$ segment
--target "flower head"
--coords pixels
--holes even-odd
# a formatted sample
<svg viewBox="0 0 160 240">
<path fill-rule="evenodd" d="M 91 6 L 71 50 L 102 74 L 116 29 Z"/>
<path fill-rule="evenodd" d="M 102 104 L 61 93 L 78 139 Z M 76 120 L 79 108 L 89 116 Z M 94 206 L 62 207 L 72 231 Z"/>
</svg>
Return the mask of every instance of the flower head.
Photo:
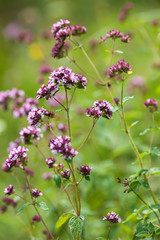
<svg viewBox="0 0 160 240">
<path fill-rule="evenodd" d="M 123 60 L 125 59 L 120 59 L 122 60 L 119 60 L 117 64 L 113 65 L 111 65 L 107 71 L 107 74 L 110 78 L 115 77 L 118 75 L 122 74 L 123 73 L 127 73 L 131 71 L 132 71 L 132 69 L 130 65 Z"/>
<path fill-rule="evenodd" d="M 84 26 L 80 25 L 74 25 L 76 26 L 72 26 L 71 29 L 71 34 L 74 36 L 79 36 L 86 33 L 87 31 L 87 30 Z"/>
<path fill-rule="evenodd" d="M 35 215 L 32 217 L 32 221 L 39 222 L 41 221 L 41 218 L 39 216 Z"/>
<path fill-rule="evenodd" d="M 158 102 L 156 100 L 152 99 L 148 99 L 142 104 L 146 107 L 150 109 L 148 110 L 151 112 L 153 112 L 158 110 Z"/>
<path fill-rule="evenodd" d="M 53 154 L 57 154 L 58 153 L 62 154 L 64 159 L 71 159 L 79 153 L 73 148 L 71 146 L 70 138 L 66 136 L 62 137 L 64 136 L 58 136 L 57 138 L 50 140 L 49 145 L 50 148 Z"/>
<path fill-rule="evenodd" d="M 106 218 L 105 216 L 103 219 L 104 220 L 114 223 L 121 222 L 121 220 L 115 212 L 110 212 L 112 213 L 108 213 Z"/>
<path fill-rule="evenodd" d="M 47 159 L 46 160 L 46 164 L 50 167 L 48 168 L 53 168 L 53 164 L 57 161 L 53 158 L 51 157 Z"/>
<path fill-rule="evenodd" d="M 103 37 L 101 37 L 102 41 L 105 41 L 110 38 L 113 40 L 117 40 L 115 39 L 120 38 L 122 42 L 126 42 L 126 43 L 130 42 L 130 37 L 128 35 L 124 35 L 123 33 L 116 29 L 117 30 L 112 30 L 108 32 L 107 33 L 105 38 Z"/>
<path fill-rule="evenodd" d="M 110 119 L 112 116 L 112 112 L 113 108 L 110 103 L 104 100 L 100 101 L 98 101 L 94 102 L 93 106 L 89 109 L 86 109 L 86 116 L 89 117 L 98 118 L 102 116 L 108 119 Z"/>
<path fill-rule="evenodd" d="M 61 171 L 61 174 L 63 178 L 69 179 L 70 177 L 70 173 L 69 169 L 64 170 L 66 171 Z"/>
<path fill-rule="evenodd" d="M 83 176 L 87 176 L 90 175 L 90 171 L 94 168 L 91 167 L 91 168 L 87 166 L 81 166 L 80 169 L 80 171 Z"/>
<path fill-rule="evenodd" d="M 37 197 L 36 198 L 43 195 L 43 193 L 37 189 L 32 189 L 31 193 L 33 197 Z"/>
<path fill-rule="evenodd" d="M 5 195 L 10 195 L 14 193 L 15 191 L 14 187 L 12 185 L 8 185 L 10 186 L 6 187 L 4 191 Z"/>
</svg>

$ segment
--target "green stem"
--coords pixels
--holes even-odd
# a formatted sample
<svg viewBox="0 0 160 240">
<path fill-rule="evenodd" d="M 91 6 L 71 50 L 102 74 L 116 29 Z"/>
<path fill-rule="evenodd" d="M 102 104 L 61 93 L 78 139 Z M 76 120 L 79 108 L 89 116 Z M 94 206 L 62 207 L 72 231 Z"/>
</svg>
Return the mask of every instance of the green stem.
<svg viewBox="0 0 160 240">
<path fill-rule="evenodd" d="M 27 202 L 31 204 L 32 206 L 33 204 L 33 203 L 27 200 L 23 197 L 15 193 L 13 194 L 15 195 Z"/>
<path fill-rule="evenodd" d="M 53 97 L 56 102 L 58 102 L 66 111 L 66 107 L 58 100 L 54 97 Z"/>
<path fill-rule="evenodd" d="M 91 133 L 92 132 L 95 125 L 97 121 L 98 120 L 93 120 L 93 123 L 91 128 L 87 136 L 83 142 L 79 147 L 77 150 L 78 151 L 82 148 L 87 141 Z"/>
<path fill-rule="evenodd" d="M 66 103 L 67 107 L 66 108 L 67 116 L 68 128 L 70 140 L 71 142 L 71 133 L 70 120 L 69 113 L 69 109 L 68 96 L 67 89 L 65 88 L 66 99 Z"/>
</svg>

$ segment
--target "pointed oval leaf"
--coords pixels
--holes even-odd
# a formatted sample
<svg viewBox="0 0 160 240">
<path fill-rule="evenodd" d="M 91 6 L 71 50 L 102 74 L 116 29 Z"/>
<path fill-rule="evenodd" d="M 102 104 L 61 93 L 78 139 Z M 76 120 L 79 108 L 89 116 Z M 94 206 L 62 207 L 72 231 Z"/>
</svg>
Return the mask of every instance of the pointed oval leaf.
<svg viewBox="0 0 160 240">
<path fill-rule="evenodd" d="M 37 206 L 43 210 L 48 211 L 46 210 L 50 210 L 49 209 L 45 202 L 41 201 L 37 201 L 39 202 L 36 202 Z"/>
<path fill-rule="evenodd" d="M 53 176 L 53 180 L 55 181 L 57 187 L 60 188 L 61 186 L 61 176 L 58 174 Z"/>
<path fill-rule="evenodd" d="M 59 218 L 56 224 L 56 229 L 60 228 L 68 219 L 74 216 L 74 214 L 72 213 L 63 213 Z"/>
</svg>

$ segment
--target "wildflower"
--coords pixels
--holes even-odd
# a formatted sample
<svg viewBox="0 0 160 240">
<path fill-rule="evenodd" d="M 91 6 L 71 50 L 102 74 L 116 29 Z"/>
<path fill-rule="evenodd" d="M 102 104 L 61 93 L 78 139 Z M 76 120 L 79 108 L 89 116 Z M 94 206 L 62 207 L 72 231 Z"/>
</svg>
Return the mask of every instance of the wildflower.
<svg viewBox="0 0 160 240">
<path fill-rule="evenodd" d="M 8 206 L 4 205 L 0 208 L 1 212 L 2 213 L 3 213 L 7 211 L 7 207 Z"/>
<path fill-rule="evenodd" d="M 15 140 L 10 142 L 9 145 L 8 149 L 6 150 L 9 152 L 10 152 L 14 149 L 12 148 L 17 148 L 20 142 L 20 140 L 19 139 L 15 139 Z"/>
<path fill-rule="evenodd" d="M 4 191 L 5 195 L 10 195 L 14 193 L 15 191 L 14 187 L 12 185 L 8 185 L 10 186 L 6 187 Z"/>
<path fill-rule="evenodd" d="M 114 223 L 121 222 L 121 220 L 115 212 L 110 212 L 112 213 L 108 213 L 106 218 L 105 216 L 103 219 L 104 220 Z"/>
<path fill-rule="evenodd" d="M 34 176 L 34 171 L 25 167 L 25 171 L 27 175 Z"/>
<path fill-rule="evenodd" d="M 28 116 L 27 120 L 28 119 L 29 124 L 35 128 L 40 126 L 41 123 L 44 116 L 53 117 L 54 117 L 54 113 L 52 111 L 48 111 L 43 108 L 34 108 L 29 112 Z"/>
<path fill-rule="evenodd" d="M 129 13 L 129 12 L 133 7 L 133 3 L 132 2 L 128 2 L 124 4 L 124 5 L 120 10 L 119 17 L 118 18 L 120 22 L 124 21 L 127 17 Z"/>
<path fill-rule="evenodd" d="M 37 197 L 36 198 L 43 195 L 43 193 L 37 189 L 32 189 L 31 193 L 33 197 Z"/>
<path fill-rule="evenodd" d="M 39 216 L 35 215 L 32 217 L 32 221 L 39 222 L 41 221 L 41 218 Z"/>
<path fill-rule="evenodd" d="M 131 42 L 130 41 L 130 37 L 128 35 L 124 35 L 121 37 L 121 41 L 125 43 Z"/>
<path fill-rule="evenodd" d="M 120 59 L 122 60 L 119 60 L 117 64 L 113 65 L 112 64 L 108 70 L 108 75 L 110 78 L 114 77 L 123 73 L 129 73 L 127 72 L 132 71 L 132 69 L 130 65 L 123 60 L 125 59 Z"/>
<path fill-rule="evenodd" d="M 66 171 L 61 171 L 61 174 L 63 178 L 69 179 L 70 177 L 70 173 L 69 169 L 64 170 Z"/>
<path fill-rule="evenodd" d="M 114 98 L 114 101 L 117 106 L 119 103 L 119 98 Z"/>
<path fill-rule="evenodd" d="M 54 164 L 56 160 L 54 158 L 50 157 L 51 158 L 46 159 L 46 164 L 50 167 L 48 168 L 53 168 L 53 164 Z"/>
<path fill-rule="evenodd" d="M 52 178 L 53 174 L 49 172 L 50 173 L 46 172 L 48 173 L 44 173 L 42 176 L 43 179 L 47 180 Z"/>
<path fill-rule="evenodd" d="M 47 74 L 53 71 L 51 67 L 48 65 L 45 64 L 43 65 L 38 69 L 39 73 L 43 74 Z"/>
<path fill-rule="evenodd" d="M 86 116 L 89 117 L 97 118 L 97 119 L 101 117 L 102 116 L 108 119 L 110 119 L 112 116 L 112 112 L 113 108 L 110 103 L 104 100 L 100 101 L 95 101 L 93 105 L 90 109 L 86 109 Z"/>
<path fill-rule="evenodd" d="M 57 85 L 50 81 L 49 80 L 47 86 L 46 86 L 43 84 L 37 92 L 37 99 L 46 98 L 46 100 L 47 100 L 56 94 L 56 93 L 59 89 L 59 85 L 57 83 Z"/>
<path fill-rule="evenodd" d="M 90 169 L 88 166 L 81 166 L 80 169 L 80 171 L 83 176 L 87 176 L 90 175 L 90 171 L 94 168 L 91 167 Z"/>
<path fill-rule="evenodd" d="M 130 38 L 129 35 L 124 35 L 123 33 L 116 29 L 117 30 L 112 30 L 108 32 L 107 33 L 105 38 L 103 37 L 101 37 L 102 41 L 105 41 L 110 38 L 113 40 L 115 40 L 119 38 L 120 38 L 122 42 L 126 42 L 126 43 L 130 42 Z"/>
<path fill-rule="evenodd" d="M 74 25 L 76 26 L 72 26 L 71 29 L 71 34 L 74 36 L 79 36 L 86 33 L 87 31 L 87 30 L 84 26 L 80 25 Z"/>
<path fill-rule="evenodd" d="M 148 99 L 142 104 L 146 107 L 148 107 L 150 112 L 153 112 L 158 110 L 158 102 L 156 100 L 152 99 Z"/>
<path fill-rule="evenodd" d="M 76 81 L 77 83 L 76 84 L 77 88 L 79 88 L 85 90 L 86 90 L 86 86 L 88 82 L 86 78 L 83 76 L 79 74 L 75 74 Z"/>
<path fill-rule="evenodd" d="M 19 134 L 20 134 L 20 138 L 23 143 L 26 144 L 32 144 L 31 140 L 35 140 L 37 143 L 43 136 L 42 132 L 41 134 L 41 129 L 39 128 L 34 128 L 30 126 L 27 127 L 22 129 Z"/>
<path fill-rule="evenodd" d="M 58 129 L 63 132 L 66 132 L 67 128 L 67 126 L 61 123 L 58 124 Z"/>
<path fill-rule="evenodd" d="M 6 205 L 10 205 L 14 207 L 16 207 L 17 206 L 17 202 L 16 202 L 12 199 L 8 197 L 4 197 L 2 200 Z"/>
<path fill-rule="evenodd" d="M 33 40 L 33 34 L 28 30 L 22 30 L 18 33 L 17 38 L 17 40 L 21 43 L 26 44 L 30 44 Z"/>
<path fill-rule="evenodd" d="M 51 31 L 53 35 L 53 37 L 57 40 L 59 39 L 59 35 L 60 35 L 59 31 L 61 30 L 65 30 L 70 29 L 70 25 L 71 26 L 69 21 L 64 19 L 60 19 L 60 21 L 59 21 L 54 24 L 53 25 Z"/>
<path fill-rule="evenodd" d="M 22 98 L 17 98 L 15 102 L 14 101 L 13 110 L 13 114 L 14 118 L 18 118 L 22 116 L 27 116 L 28 114 L 32 109 L 38 105 L 38 101 L 37 100 L 33 98 L 28 98 L 24 97 Z"/>
<path fill-rule="evenodd" d="M 79 153 L 75 150 L 75 149 L 71 147 L 70 137 L 64 136 L 65 137 L 61 136 L 58 136 L 57 138 L 50 140 L 49 145 L 50 148 L 53 154 L 57 154 L 58 153 L 62 154 L 64 159 L 71 159 Z"/>
</svg>

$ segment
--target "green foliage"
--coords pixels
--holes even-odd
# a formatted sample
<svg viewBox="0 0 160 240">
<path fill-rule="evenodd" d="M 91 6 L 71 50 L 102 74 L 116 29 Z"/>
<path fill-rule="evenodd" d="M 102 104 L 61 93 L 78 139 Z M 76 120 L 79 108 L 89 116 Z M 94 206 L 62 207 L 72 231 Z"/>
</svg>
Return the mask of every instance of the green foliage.
<svg viewBox="0 0 160 240">
<path fill-rule="evenodd" d="M 46 203 L 42 201 L 37 201 L 36 204 L 39 208 L 45 211 L 49 210 L 49 209 Z"/>
<path fill-rule="evenodd" d="M 130 100 L 134 98 L 134 96 L 127 96 L 129 97 L 124 97 L 122 101 L 123 105 Z"/>
<path fill-rule="evenodd" d="M 74 240 L 77 240 L 78 235 L 80 238 L 83 229 L 84 217 L 82 216 L 74 216 L 70 218 L 69 223 L 69 227 Z"/>
<path fill-rule="evenodd" d="M 24 204 L 21 208 L 17 210 L 17 214 L 20 214 L 27 206 L 32 205 L 28 202 Z"/>
<path fill-rule="evenodd" d="M 74 214 L 72 213 L 63 213 L 59 218 L 56 224 L 56 229 L 58 229 L 70 218 L 74 216 Z"/>
<path fill-rule="evenodd" d="M 58 174 L 53 176 L 53 180 L 55 181 L 57 187 L 60 188 L 61 186 L 61 176 Z"/>
</svg>

